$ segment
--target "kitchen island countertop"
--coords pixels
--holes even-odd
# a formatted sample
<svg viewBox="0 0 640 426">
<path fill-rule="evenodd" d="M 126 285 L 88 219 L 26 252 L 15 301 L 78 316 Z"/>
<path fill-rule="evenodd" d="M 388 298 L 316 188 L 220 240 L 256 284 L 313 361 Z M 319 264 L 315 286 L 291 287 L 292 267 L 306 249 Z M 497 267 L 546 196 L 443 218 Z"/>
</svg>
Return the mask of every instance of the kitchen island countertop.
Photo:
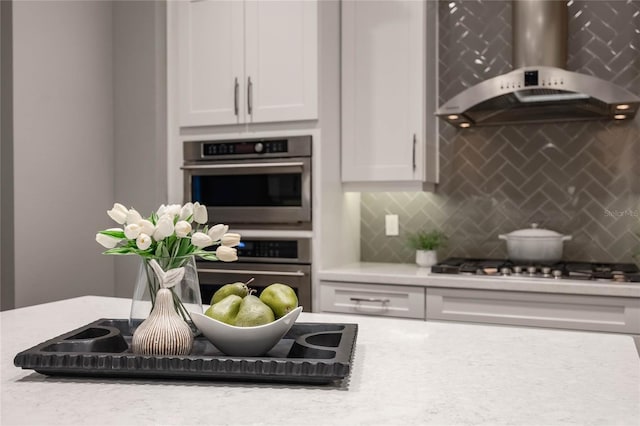
<svg viewBox="0 0 640 426">
<path fill-rule="evenodd" d="M 15 367 L 12 360 L 18 352 L 100 318 L 127 318 L 130 300 L 88 296 L 2 312 L 2 362 L 0 423 L 4 425 L 71 424 L 180 424 L 187 425 L 226 424 L 333 425 L 344 424 L 419 425 L 518 424 L 544 425 L 636 424 L 640 416 L 640 360 L 631 337 L 622 335 L 466 324 L 344 315 L 303 313 L 297 321 L 357 323 L 359 328 L 350 379 L 341 384 L 307 385 L 244 382 L 51 377 Z"/>
</svg>

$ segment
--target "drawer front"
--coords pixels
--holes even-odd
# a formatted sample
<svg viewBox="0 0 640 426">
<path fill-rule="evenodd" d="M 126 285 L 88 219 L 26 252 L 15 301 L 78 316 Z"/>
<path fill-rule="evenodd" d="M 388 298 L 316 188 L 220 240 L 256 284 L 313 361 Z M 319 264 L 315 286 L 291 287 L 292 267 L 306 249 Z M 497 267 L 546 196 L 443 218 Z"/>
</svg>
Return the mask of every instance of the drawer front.
<svg viewBox="0 0 640 426">
<path fill-rule="evenodd" d="M 320 299 L 321 311 L 328 312 L 350 313 L 383 316 L 425 319 L 425 289 L 421 287 L 386 285 L 363 284 L 327 281 L 320 281 Z"/>
<path fill-rule="evenodd" d="M 450 320 L 499 324 L 533 326 L 579 330 L 614 332 L 630 334 L 640 334 L 640 300 L 632 298 L 554 294 L 438 288 L 427 288 L 427 319 Z"/>
</svg>

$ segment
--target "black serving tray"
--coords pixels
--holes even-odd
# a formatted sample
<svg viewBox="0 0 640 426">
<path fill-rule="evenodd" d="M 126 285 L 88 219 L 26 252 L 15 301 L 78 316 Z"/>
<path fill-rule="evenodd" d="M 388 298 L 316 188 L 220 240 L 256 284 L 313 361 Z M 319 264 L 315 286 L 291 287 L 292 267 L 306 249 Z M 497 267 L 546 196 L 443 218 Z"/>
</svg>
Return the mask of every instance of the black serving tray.
<svg viewBox="0 0 640 426">
<path fill-rule="evenodd" d="M 187 356 L 137 355 L 130 351 L 131 335 L 127 319 L 101 319 L 41 343 L 16 355 L 13 365 L 48 375 L 166 379 L 232 380 L 301 383 L 330 383 L 343 380 L 349 376 L 358 328 L 357 324 L 323 323 L 296 323 L 271 351 L 261 357 L 236 357 L 224 355 L 203 336 L 195 337 L 191 353 Z"/>
</svg>

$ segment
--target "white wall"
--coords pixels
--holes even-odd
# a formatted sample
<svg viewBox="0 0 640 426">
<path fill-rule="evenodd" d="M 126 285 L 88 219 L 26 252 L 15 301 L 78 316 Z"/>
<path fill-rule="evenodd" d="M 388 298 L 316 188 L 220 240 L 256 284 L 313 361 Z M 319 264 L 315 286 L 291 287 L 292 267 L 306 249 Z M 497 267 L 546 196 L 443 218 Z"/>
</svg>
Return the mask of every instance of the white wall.
<svg viewBox="0 0 640 426">
<path fill-rule="evenodd" d="M 114 295 L 114 259 L 100 255 L 101 249 L 94 240 L 95 231 L 111 226 L 106 211 L 113 204 L 114 188 L 113 176 L 114 162 L 112 34 L 112 3 L 105 1 L 15 1 L 13 7 L 14 120 L 15 238 L 15 307 L 88 294 Z"/>
<path fill-rule="evenodd" d="M 13 215 L 13 121 L 12 115 L 13 111 L 13 100 L 12 91 L 13 83 L 12 60 L 12 2 L 0 2 L 0 138 L 0 201 L 0 310 L 12 309 L 15 305 L 14 288 Z"/>
<path fill-rule="evenodd" d="M 167 138 L 166 115 L 166 30 L 165 26 L 166 12 L 165 3 L 157 1 L 117 1 L 113 3 L 114 47 L 114 77 L 115 161 L 114 165 L 115 195 L 114 201 L 136 208 L 143 216 L 147 216 L 161 204 L 167 202 Z M 139 263 L 138 256 L 116 257 L 115 295 L 121 297 L 131 297 Z"/>
<path fill-rule="evenodd" d="M 319 1 L 319 100 L 320 104 L 319 115 L 319 126 L 322 130 L 322 148 L 317 151 L 320 155 L 314 178 L 319 182 L 316 187 L 319 191 L 320 204 L 314 213 L 317 219 L 315 225 L 319 238 L 316 247 L 320 254 L 315 259 L 314 269 L 318 270 L 358 261 L 360 257 L 360 193 L 344 193 L 341 180 L 341 95 L 340 88 L 341 74 L 340 41 L 341 25 L 340 2 L 335 0 Z M 317 288 L 318 279 L 313 281 Z"/>
</svg>

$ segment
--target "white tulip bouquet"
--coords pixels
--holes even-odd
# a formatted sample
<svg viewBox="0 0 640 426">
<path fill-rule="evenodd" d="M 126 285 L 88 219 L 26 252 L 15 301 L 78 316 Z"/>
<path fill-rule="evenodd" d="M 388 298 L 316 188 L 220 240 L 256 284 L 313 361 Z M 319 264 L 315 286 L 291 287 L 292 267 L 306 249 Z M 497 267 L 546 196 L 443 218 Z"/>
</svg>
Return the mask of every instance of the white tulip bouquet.
<svg viewBox="0 0 640 426">
<path fill-rule="evenodd" d="M 240 235 L 236 233 L 228 233 L 228 225 L 218 224 L 210 228 L 206 225 L 208 218 L 206 206 L 190 202 L 183 205 L 162 205 L 147 218 L 143 218 L 134 208 L 128 209 L 120 203 L 115 203 L 112 209 L 107 211 L 107 215 L 124 228 L 110 228 L 96 233 L 96 241 L 107 249 L 103 254 L 124 255 L 136 254 L 148 259 L 177 259 L 192 255 L 206 260 L 230 262 L 237 260 L 237 252 L 235 248 L 240 242 Z M 215 252 L 204 250 L 205 248 L 218 244 Z M 166 270 L 180 265 L 170 264 L 162 265 Z M 196 224 L 194 229 L 192 222 Z"/>
<path fill-rule="evenodd" d="M 183 205 L 162 205 L 147 218 L 143 218 L 134 208 L 129 209 L 117 202 L 107 214 L 122 227 L 111 228 L 98 232 L 95 237 L 97 242 L 107 249 L 103 254 L 118 255 L 141 255 L 145 267 L 146 279 L 151 305 L 155 306 L 155 296 L 160 287 L 160 283 L 151 266 L 153 259 L 165 271 L 178 268 L 188 268 L 193 269 L 188 275 L 197 277 L 194 261 L 190 263 L 194 256 L 205 260 L 231 262 L 238 259 L 236 246 L 240 244 L 240 234 L 227 232 L 229 227 L 223 224 L 217 224 L 209 228 L 207 224 L 208 218 L 206 206 L 190 202 Z M 181 289 L 172 287 L 176 311 L 191 325 L 191 318 L 180 297 Z M 217 245 L 215 251 L 205 250 L 205 248 Z M 197 291 L 199 300 L 199 287 Z"/>
</svg>

